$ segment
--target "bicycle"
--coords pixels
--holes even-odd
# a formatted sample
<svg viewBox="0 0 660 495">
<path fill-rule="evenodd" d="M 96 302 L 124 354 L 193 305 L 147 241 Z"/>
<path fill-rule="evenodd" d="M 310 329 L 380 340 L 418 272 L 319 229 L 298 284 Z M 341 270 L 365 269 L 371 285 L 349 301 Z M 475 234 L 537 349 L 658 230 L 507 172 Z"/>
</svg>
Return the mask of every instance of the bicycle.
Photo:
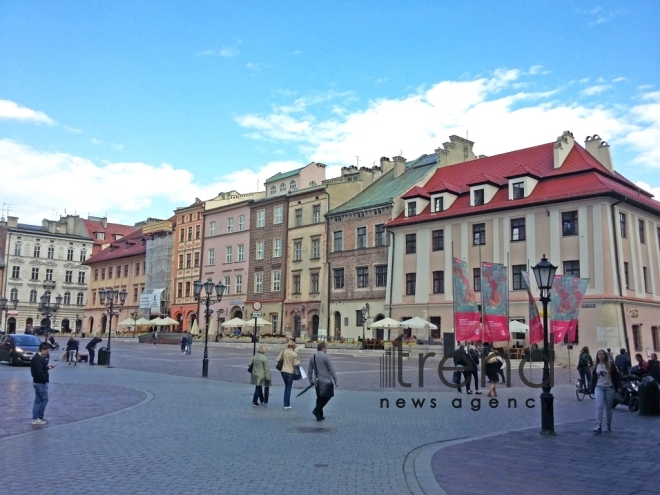
<svg viewBox="0 0 660 495">
<path fill-rule="evenodd" d="M 576 396 L 579 401 L 581 401 L 584 399 L 585 395 L 589 395 L 590 399 L 594 399 L 594 397 L 590 390 L 584 387 L 584 385 L 582 381 L 579 377 L 576 381 Z"/>
</svg>

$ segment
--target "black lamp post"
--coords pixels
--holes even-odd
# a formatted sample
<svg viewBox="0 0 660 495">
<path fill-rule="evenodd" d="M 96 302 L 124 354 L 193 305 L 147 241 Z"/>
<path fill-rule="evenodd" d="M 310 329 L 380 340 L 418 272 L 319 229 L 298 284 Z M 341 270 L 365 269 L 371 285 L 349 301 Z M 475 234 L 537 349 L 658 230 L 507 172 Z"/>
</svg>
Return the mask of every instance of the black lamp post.
<svg viewBox="0 0 660 495">
<path fill-rule="evenodd" d="M 75 315 L 74 330 L 74 334 L 77 336 L 79 330 L 78 328 L 79 314 L 77 314 Z"/>
<path fill-rule="evenodd" d="M 541 400 L 542 424 L 541 434 L 546 435 L 554 435 L 554 398 L 551 392 L 549 362 L 550 358 L 549 347 L 548 304 L 550 301 L 550 292 L 557 267 L 551 264 L 546 258 L 545 253 L 539 263 L 532 268 L 540 291 L 540 299 L 543 306 L 544 346 L 543 350 L 544 356 L 543 381 Z"/>
<path fill-rule="evenodd" d="M 9 301 L 7 298 L 3 297 L 0 300 L 0 316 L 4 310 L 5 316 L 3 330 L 4 328 L 5 333 L 9 334 L 7 327 L 8 312 L 11 310 L 7 304 Z M 19 302 L 18 299 L 12 299 L 11 302 L 13 306 L 13 310 L 16 309 Z"/>
<path fill-rule="evenodd" d="M 99 292 L 100 300 L 101 304 L 106 306 L 108 309 L 108 316 L 109 320 L 108 325 L 107 361 L 107 366 L 110 367 L 111 351 L 111 329 L 112 317 L 119 314 L 119 311 L 114 311 L 115 305 L 118 301 L 120 305 L 123 305 L 127 296 L 127 292 L 124 288 L 122 291 L 117 291 L 113 288 L 101 289 Z"/>
<path fill-rule="evenodd" d="M 366 303 L 361 310 L 362 314 L 363 322 L 363 343 L 365 340 L 366 326 L 366 322 L 369 317 L 369 305 L 370 304 Z"/>
<path fill-rule="evenodd" d="M 221 302 L 225 287 L 221 282 L 214 284 L 211 278 L 208 278 L 206 282 L 198 281 L 194 281 L 194 296 L 195 300 L 200 301 L 200 297 L 203 297 L 201 293 L 203 288 L 206 294 L 205 305 L 206 306 L 205 313 L 206 322 L 205 323 L 205 341 L 203 359 L 202 377 L 208 377 L 208 342 L 209 320 L 214 311 L 210 309 L 211 301 L 211 296 L 215 287 L 217 302 Z"/>
<path fill-rule="evenodd" d="M 63 297 L 59 293 L 55 300 L 55 304 L 52 306 L 50 298 L 50 293 L 46 292 L 40 299 L 40 303 L 38 307 L 39 312 L 47 319 L 48 323 L 47 328 L 45 332 L 45 337 L 44 342 L 47 342 L 48 336 L 50 329 L 50 318 L 56 314 L 61 305 Z"/>
<path fill-rule="evenodd" d="M 139 311 L 136 311 L 131 314 L 131 317 L 134 321 L 134 330 L 133 337 L 137 336 L 136 335 L 137 323 L 136 323 L 139 318 L 140 314 Z"/>
</svg>

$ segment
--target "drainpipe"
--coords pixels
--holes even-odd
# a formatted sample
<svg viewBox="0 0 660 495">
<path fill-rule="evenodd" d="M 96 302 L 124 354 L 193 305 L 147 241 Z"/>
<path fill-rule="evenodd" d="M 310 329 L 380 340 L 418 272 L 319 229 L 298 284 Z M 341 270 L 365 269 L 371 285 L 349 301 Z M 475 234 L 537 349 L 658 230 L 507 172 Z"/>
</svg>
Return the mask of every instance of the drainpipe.
<svg viewBox="0 0 660 495">
<path fill-rule="evenodd" d="M 326 330 L 327 339 L 331 334 L 331 329 L 330 325 L 331 319 L 331 311 L 330 304 L 332 285 L 332 281 L 331 264 L 329 260 L 329 254 L 330 250 L 329 247 L 330 243 L 329 230 L 329 222 L 326 214 L 330 211 L 330 197 L 329 192 L 326 188 L 326 202 L 325 227 L 326 231 L 325 235 L 326 243 L 326 266 L 327 288 L 327 294 L 326 311 L 327 315 Z M 332 331 L 332 334 L 334 338 L 338 337 Z"/>
<path fill-rule="evenodd" d="M 626 348 L 629 355 L 631 353 L 627 331 L 625 311 L 623 290 L 622 286 L 620 265 L 616 229 L 615 205 L 625 202 L 625 197 L 622 201 L 618 201 L 610 206 L 612 219 L 612 233 L 616 270 L 616 274 L 618 289 L 620 297 L 620 307 Z"/>
<path fill-rule="evenodd" d="M 8 280 L 9 258 L 10 254 L 9 251 L 11 239 L 12 232 L 10 231 L 8 232 L 9 236 L 7 242 L 5 246 L 6 250 L 6 255 L 4 279 L 4 286 L 2 294 L 6 298 L 6 293 Z M 17 329 L 18 327 L 18 319 L 17 321 Z"/>
<path fill-rule="evenodd" d="M 389 268 L 390 281 L 389 294 L 389 308 L 388 317 L 392 318 L 392 303 L 393 281 L 393 264 L 395 248 L 395 237 L 392 231 L 388 230 L 387 232 L 391 235 L 391 261 L 388 262 Z"/>
</svg>

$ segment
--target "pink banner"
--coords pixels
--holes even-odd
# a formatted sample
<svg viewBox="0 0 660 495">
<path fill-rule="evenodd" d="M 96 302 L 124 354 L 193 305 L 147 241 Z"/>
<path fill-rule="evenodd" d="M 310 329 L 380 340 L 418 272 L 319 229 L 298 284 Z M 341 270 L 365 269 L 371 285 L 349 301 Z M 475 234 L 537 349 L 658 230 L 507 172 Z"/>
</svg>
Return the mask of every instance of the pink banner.
<svg viewBox="0 0 660 495">
<path fill-rule="evenodd" d="M 508 280 L 506 267 L 501 264 L 488 263 L 482 262 L 481 266 L 482 288 L 484 311 L 484 342 L 510 341 L 508 310 Z"/>
<path fill-rule="evenodd" d="M 587 289 L 590 279 L 586 278 L 581 278 L 579 279 L 574 279 L 574 305 L 571 311 L 571 321 L 568 330 L 569 342 L 573 343 L 577 341 L 577 334 L 578 318 L 583 299 Z"/>
<path fill-rule="evenodd" d="M 543 341 L 543 328 L 537 305 L 533 295 L 531 291 L 531 287 L 528 272 L 524 272 L 523 276 L 527 291 L 529 303 L 529 341 L 530 345 Z"/>
<path fill-rule="evenodd" d="M 474 291 L 470 286 L 470 282 L 467 276 L 467 263 L 454 257 L 453 262 L 454 313 L 454 321 L 455 337 L 457 341 L 468 341 L 481 340 L 481 336 L 479 316 L 476 297 Z"/>
</svg>

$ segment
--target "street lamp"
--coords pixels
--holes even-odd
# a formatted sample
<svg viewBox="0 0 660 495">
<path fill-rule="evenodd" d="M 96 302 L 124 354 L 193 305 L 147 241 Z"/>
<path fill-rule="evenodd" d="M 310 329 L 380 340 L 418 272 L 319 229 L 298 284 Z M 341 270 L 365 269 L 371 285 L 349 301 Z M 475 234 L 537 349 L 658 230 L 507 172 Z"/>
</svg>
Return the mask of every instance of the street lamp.
<svg viewBox="0 0 660 495">
<path fill-rule="evenodd" d="M 11 310 L 7 305 L 8 299 L 3 296 L 0 300 L 0 316 L 4 310 L 5 314 L 5 317 L 3 329 L 4 329 L 5 333 L 9 334 L 7 327 L 8 312 Z M 12 299 L 11 302 L 13 306 L 13 310 L 16 309 L 19 302 L 18 299 Z"/>
<path fill-rule="evenodd" d="M 139 318 L 140 314 L 139 311 L 136 311 L 132 313 L 131 316 L 134 321 L 134 332 L 133 337 L 137 336 L 136 335 L 137 323 L 136 323 Z"/>
<path fill-rule="evenodd" d="M 202 287 L 206 294 L 205 304 L 206 308 L 205 313 L 206 320 L 205 327 L 205 340 L 203 362 L 202 377 L 208 377 L 208 342 L 209 320 L 214 311 L 210 309 L 211 301 L 211 296 L 215 287 L 217 302 L 221 302 L 225 287 L 220 281 L 215 285 L 210 277 L 205 283 L 200 280 L 194 282 L 194 297 L 196 301 L 199 301 L 202 296 Z"/>
<path fill-rule="evenodd" d="M 109 316 L 108 331 L 107 356 L 107 366 L 110 367 L 111 349 L 111 327 L 112 317 L 119 314 L 119 311 L 113 311 L 118 298 L 119 305 L 123 305 L 127 296 L 127 291 L 124 289 L 117 291 L 112 287 L 108 289 L 100 289 L 99 293 L 101 305 L 108 307 L 108 318 Z"/>
<path fill-rule="evenodd" d="M 47 342 L 48 336 L 50 329 L 50 318 L 55 315 L 59 308 L 62 302 L 62 296 L 58 294 L 58 295 L 55 299 L 55 304 L 51 306 L 50 292 L 46 292 L 40 299 L 40 303 L 38 307 L 39 312 L 47 319 L 48 323 L 47 328 L 45 332 L 45 337 L 44 342 Z"/>
<path fill-rule="evenodd" d="M 365 340 L 366 326 L 366 322 L 369 317 L 369 305 L 370 304 L 366 303 L 361 310 L 362 314 L 363 322 L 363 343 Z"/>
<path fill-rule="evenodd" d="M 540 291 L 540 297 L 543 307 L 543 319 L 544 335 L 543 346 L 544 362 L 541 400 L 542 424 L 541 434 L 548 435 L 554 435 L 554 411 L 553 406 L 554 398 L 550 391 L 551 387 L 549 376 L 549 339 L 548 316 L 548 304 L 550 301 L 550 292 L 557 267 L 549 263 L 544 254 L 539 263 L 532 268 Z"/>
<path fill-rule="evenodd" d="M 78 326 L 79 314 L 77 314 L 75 316 L 74 329 L 74 333 L 77 337 L 78 331 Z"/>
</svg>

